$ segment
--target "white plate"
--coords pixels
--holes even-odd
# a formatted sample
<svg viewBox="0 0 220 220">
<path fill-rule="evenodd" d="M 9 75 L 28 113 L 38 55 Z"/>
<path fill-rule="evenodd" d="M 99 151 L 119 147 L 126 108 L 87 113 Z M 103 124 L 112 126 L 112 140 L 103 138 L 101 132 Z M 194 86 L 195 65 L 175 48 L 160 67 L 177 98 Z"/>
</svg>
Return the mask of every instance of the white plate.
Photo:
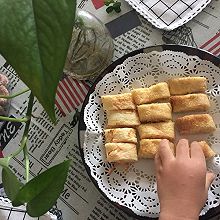
<svg viewBox="0 0 220 220">
<path fill-rule="evenodd" d="M 136 214 L 142 216 L 157 217 L 159 213 L 159 203 L 157 195 L 155 178 L 154 165 L 152 160 L 141 160 L 131 165 L 127 172 L 121 167 L 117 167 L 111 175 L 107 174 L 112 169 L 112 164 L 107 163 L 105 154 L 103 132 L 106 122 L 106 117 L 103 111 L 100 96 L 108 94 L 117 94 L 129 91 L 134 88 L 147 87 L 155 83 L 166 81 L 170 78 L 188 76 L 205 76 L 208 81 L 208 88 L 207 92 L 211 102 L 211 108 L 209 112 L 213 117 L 216 124 L 217 130 L 213 135 L 203 136 L 198 136 L 193 138 L 206 140 L 216 149 L 220 149 L 220 90 L 219 86 L 220 82 L 220 69 L 212 63 L 194 56 L 190 56 L 181 52 L 166 51 L 160 52 L 155 51 L 147 54 L 143 53 L 127 58 L 122 64 L 117 66 L 114 71 L 104 76 L 97 84 L 94 91 L 90 96 L 84 111 L 84 120 L 86 127 L 85 139 L 83 148 L 85 161 L 89 167 L 91 172 L 91 176 L 96 180 L 99 187 L 107 196 L 111 200 L 130 209 Z M 220 202 L 220 178 L 217 174 L 217 177 L 213 183 L 209 193 L 208 201 L 201 214 L 205 214 L 210 208 L 218 206 Z M 215 173 L 220 175 L 220 157 L 216 156 L 213 160 L 209 161 L 208 165 Z"/>
</svg>

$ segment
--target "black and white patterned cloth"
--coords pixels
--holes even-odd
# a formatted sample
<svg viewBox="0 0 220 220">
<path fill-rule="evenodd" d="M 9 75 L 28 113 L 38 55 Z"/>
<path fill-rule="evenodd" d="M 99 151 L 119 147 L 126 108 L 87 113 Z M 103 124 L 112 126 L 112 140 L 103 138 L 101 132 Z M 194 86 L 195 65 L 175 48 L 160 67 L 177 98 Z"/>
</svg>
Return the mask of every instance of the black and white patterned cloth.
<svg viewBox="0 0 220 220">
<path fill-rule="evenodd" d="M 182 25 L 190 20 L 194 17 L 206 7 L 211 1 L 212 0 L 126 0 L 128 3 L 155 26 L 162 29 L 168 30 L 172 30 Z"/>
</svg>

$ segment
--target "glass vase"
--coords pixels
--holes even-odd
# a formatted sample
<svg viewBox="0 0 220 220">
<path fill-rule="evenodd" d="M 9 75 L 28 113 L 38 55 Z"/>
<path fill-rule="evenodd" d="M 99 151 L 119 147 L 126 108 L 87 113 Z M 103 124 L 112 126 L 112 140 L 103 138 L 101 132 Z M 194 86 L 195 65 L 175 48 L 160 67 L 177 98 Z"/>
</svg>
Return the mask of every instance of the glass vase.
<svg viewBox="0 0 220 220">
<path fill-rule="evenodd" d="M 103 23 L 93 15 L 87 11 L 79 10 L 77 13 L 76 21 L 73 29 L 72 38 L 68 52 L 66 61 L 64 69 L 64 73 L 73 77 L 73 78 L 81 80 L 94 78 L 98 75 L 111 63 L 113 55 L 114 47 L 113 41 L 111 37 L 109 32 Z"/>
</svg>

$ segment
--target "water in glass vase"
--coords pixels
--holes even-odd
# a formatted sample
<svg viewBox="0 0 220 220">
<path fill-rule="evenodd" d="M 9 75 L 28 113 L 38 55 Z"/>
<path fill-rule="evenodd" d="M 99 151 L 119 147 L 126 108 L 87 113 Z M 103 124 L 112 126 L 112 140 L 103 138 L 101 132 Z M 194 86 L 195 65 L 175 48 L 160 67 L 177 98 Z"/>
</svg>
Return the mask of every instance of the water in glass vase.
<svg viewBox="0 0 220 220">
<path fill-rule="evenodd" d="M 68 52 L 64 70 L 66 74 L 71 76 L 76 79 L 82 80 L 83 79 L 89 79 L 93 78 L 97 76 L 111 63 L 113 55 L 114 48 L 113 41 L 107 29 L 103 23 L 90 13 L 82 10 L 78 10 L 77 17 L 73 31 L 72 38 Z"/>
</svg>

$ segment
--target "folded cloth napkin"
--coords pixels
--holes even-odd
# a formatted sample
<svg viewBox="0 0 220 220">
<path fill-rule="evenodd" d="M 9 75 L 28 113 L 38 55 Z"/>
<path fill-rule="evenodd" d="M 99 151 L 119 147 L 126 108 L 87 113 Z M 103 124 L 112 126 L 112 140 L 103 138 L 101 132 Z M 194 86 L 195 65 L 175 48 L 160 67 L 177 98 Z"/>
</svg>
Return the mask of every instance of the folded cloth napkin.
<svg viewBox="0 0 220 220">
<path fill-rule="evenodd" d="M 11 203 L 7 198 L 1 197 L 0 198 L 0 220 L 38 220 L 36 219 L 43 220 L 57 220 L 57 217 L 49 213 L 48 213 L 44 215 L 39 218 L 33 218 L 29 216 L 28 215 L 25 210 L 25 206 L 13 207 Z"/>
<path fill-rule="evenodd" d="M 148 20 L 155 26 L 161 29 L 170 30 L 172 30 L 182 25 L 190 20 L 194 17 L 206 7 L 211 1 L 212 0 L 126 0 L 133 8 Z"/>
</svg>

